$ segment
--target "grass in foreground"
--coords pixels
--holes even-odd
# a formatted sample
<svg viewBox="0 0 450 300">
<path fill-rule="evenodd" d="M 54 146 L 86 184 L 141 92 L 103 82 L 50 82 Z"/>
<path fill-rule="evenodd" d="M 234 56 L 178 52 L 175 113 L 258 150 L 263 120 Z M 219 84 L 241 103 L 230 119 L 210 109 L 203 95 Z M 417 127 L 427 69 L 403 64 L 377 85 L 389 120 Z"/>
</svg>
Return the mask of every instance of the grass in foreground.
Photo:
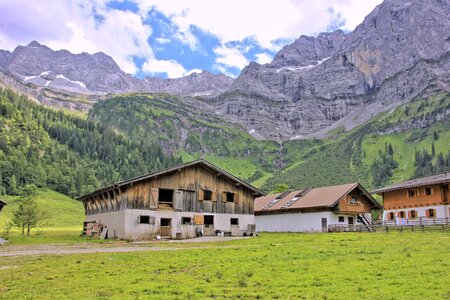
<svg viewBox="0 0 450 300">
<path fill-rule="evenodd" d="M 436 232 L 390 233 L 295 234 L 262 234 L 257 238 L 227 242 L 207 249 L 188 249 L 169 251 L 85 254 L 81 255 L 13 257 L 5 257 L 0 260 L 0 298 L 8 299 L 31 298 L 82 298 L 86 299 L 125 298 L 141 299 L 146 298 L 170 299 L 179 298 L 262 298 L 331 299 L 444 299 L 450 298 L 449 278 L 450 246 L 449 233 Z M 183 247 L 197 247 L 199 244 L 185 245 Z"/>
</svg>

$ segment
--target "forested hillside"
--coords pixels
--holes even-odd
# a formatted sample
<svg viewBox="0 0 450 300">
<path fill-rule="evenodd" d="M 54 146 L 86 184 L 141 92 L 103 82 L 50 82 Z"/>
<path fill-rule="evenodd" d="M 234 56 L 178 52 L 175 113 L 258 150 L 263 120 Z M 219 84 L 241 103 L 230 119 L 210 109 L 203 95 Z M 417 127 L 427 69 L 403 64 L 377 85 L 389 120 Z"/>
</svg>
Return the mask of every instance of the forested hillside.
<svg viewBox="0 0 450 300">
<path fill-rule="evenodd" d="M 38 187 L 47 187 L 71 196 L 77 196 L 93 190 L 103 185 L 178 163 L 179 160 L 163 152 L 160 145 L 144 141 L 133 141 L 125 136 L 116 133 L 111 129 L 95 122 L 60 111 L 53 110 L 34 103 L 26 98 L 6 89 L 0 89 L 0 194 L 6 193 L 12 195 L 19 194 L 25 185 L 34 185 Z"/>
<path fill-rule="evenodd" d="M 271 141 L 259 141 L 233 124 L 227 124 L 197 107 L 193 107 L 174 96 L 162 94 L 133 94 L 120 96 L 96 103 L 88 116 L 83 117 L 43 107 L 7 89 L 0 89 L 0 194 L 18 195 L 28 185 L 49 188 L 71 196 L 77 196 L 113 182 L 202 157 L 269 192 L 281 185 L 290 189 L 360 181 L 369 189 L 406 179 L 450 170 L 450 96 L 446 94 L 419 100 L 378 116 L 370 122 L 348 132 L 341 128 L 335 131 L 335 138 L 321 140 L 315 139 L 286 141 L 281 144 Z"/>
</svg>

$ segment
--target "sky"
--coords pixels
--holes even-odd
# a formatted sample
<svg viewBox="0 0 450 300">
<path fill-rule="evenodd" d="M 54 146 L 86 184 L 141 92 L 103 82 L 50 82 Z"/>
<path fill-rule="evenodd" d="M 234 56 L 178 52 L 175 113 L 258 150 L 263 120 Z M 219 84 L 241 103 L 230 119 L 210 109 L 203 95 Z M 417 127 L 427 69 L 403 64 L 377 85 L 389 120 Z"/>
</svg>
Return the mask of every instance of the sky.
<svg viewBox="0 0 450 300">
<path fill-rule="evenodd" d="M 222 73 L 234 77 L 238 76 L 241 70 L 252 61 L 262 64 L 270 62 L 276 53 L 285 45 L 291 43 L 301 35 L 315 36 L 322 32 L 328 32 L 338 29 L 351 32 L 382 0 L 180 0 L 0 0 L 0 49 L 12 51 L 19 45 L 26 45 L 34 40 L 55 50 L 66 49 L 73 53 L 90 53 L 103 52 L 111 56 L 124 71 L 138 77 L 155 76 L 166 78 L 177 78 L 205 70 L 214 73 Z"/>
</svg>

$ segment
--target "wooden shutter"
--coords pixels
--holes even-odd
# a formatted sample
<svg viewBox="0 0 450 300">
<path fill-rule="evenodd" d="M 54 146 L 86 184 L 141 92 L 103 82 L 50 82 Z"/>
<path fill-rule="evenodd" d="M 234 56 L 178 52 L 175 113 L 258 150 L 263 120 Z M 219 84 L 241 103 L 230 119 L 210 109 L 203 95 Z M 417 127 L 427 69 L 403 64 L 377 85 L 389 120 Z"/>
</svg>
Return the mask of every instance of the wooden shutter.
<svg viewBox="0 0 450 300">
<path fill-rule="evenodd" d="M 227 192 L 224 191 L 222 194 L 222 202 L 225 203 L 227 202 Z"/>
<path fill-rule="evenodd" d="M 182 211 L 184 209 L 183 202 L 183 191 L 179 190 L 177 190 L 175 191 L 174 200 L 174 208 L 177 210 Z"/>
<path fill-rule="evenodd" d="M 411 211 L 408 211 L 408 219 L 411 219 Z"/>
<path fill-rule="evenodd" d="M 436 214 L 436 209 L 432 209 L 433 211 L 433 216 L 435 219 L 437 215 Z"/>
<path fill-rule="evenodd" d="M 197 225 L 203 225 L 204 223 L 204 215 L 194 215 L 194 224 Z"/>
<path fill-rule="evenodd" d="M 427 218 L 429 218 L 429 214 L 430 216 L 428 208 L 425 212 L 426 219 Z"/>
<path fill-rule="evenodd" d="M 240 201 L 239 196 L 240 196 L 239 193 L 235 193 L 234 196 L 234 202 L 237 204 L 239 204 L 239 199 Z"/>
<path fill-rule="evenodd" d="M 199 189 L 198 192 L 198 199 L 199 201 L 203 201 L 204 199 L 204 193 L 203 189 Z"/>
<path fill-rule="evenodd" d="M 159 194 L 159 189 L 157 188 L 151 188 L 150 191 L 150 209 L 156 209 L 158 208 L 158 204 L 159 198 L 158 200 Z"/>
<path fill-rule="evenodd" d="M 211 190 L 211 201 L 217 201 L 216 193 L 215 192 Z"/>
</svg>

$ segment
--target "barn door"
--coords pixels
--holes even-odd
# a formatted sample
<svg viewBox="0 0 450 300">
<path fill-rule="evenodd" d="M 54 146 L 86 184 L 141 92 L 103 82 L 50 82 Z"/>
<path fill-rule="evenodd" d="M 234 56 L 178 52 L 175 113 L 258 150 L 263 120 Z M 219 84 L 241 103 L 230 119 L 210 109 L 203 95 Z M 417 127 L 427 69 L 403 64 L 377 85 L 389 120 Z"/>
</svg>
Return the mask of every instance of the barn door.
<svg viewBox="0 0 450 300">
<path fill-rule="evenodd" d="M 150 191 L 150 209 L 157 209 L 158 207 L 158 198 L 159 192 L 158 188 L 151 188 Z"/>
<path fill-rule="evenodd" d="M 174 200 L 174 206 L 175 210 L 179 210 L 180 211 L 184 210 L 183 203 L 183 191 L 179 190 L 177 190 L 175 191 Z"/>
</svg>

